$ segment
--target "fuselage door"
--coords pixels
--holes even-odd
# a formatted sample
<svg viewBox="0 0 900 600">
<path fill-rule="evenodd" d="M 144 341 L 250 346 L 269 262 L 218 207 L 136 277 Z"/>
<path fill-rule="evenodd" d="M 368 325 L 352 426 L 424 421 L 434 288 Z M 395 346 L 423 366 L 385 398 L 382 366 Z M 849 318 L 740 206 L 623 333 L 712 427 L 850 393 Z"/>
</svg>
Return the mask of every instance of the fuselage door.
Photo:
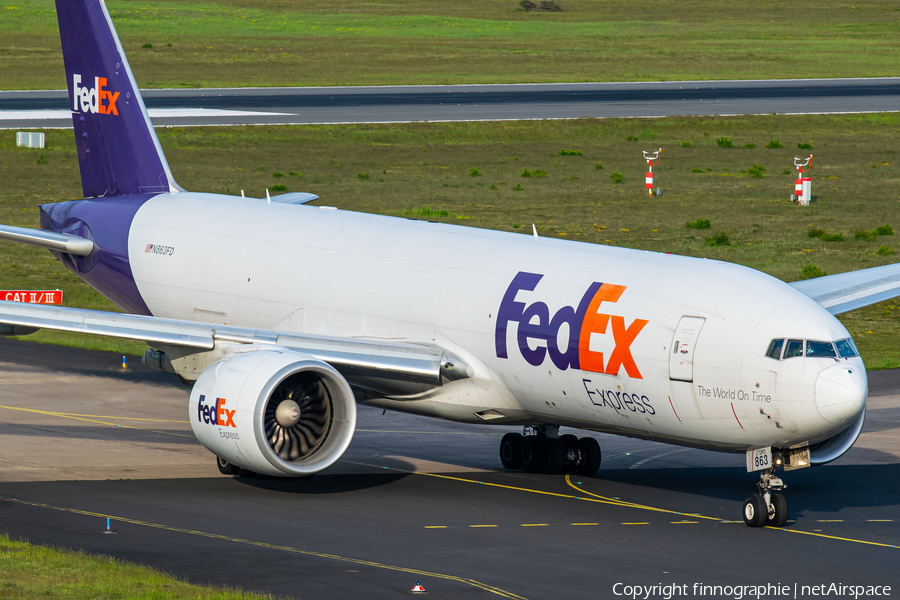
<svg viewBox="0 0 900 600">
<path fill-rule="evenodd" d="M 669 372 L 671 380 L 693 382 L 693 363 L 696 346 L 700 331 L 706 318 L 698 317 L 682 316 L 675 331 L 669 356 Z"/>
</svg>

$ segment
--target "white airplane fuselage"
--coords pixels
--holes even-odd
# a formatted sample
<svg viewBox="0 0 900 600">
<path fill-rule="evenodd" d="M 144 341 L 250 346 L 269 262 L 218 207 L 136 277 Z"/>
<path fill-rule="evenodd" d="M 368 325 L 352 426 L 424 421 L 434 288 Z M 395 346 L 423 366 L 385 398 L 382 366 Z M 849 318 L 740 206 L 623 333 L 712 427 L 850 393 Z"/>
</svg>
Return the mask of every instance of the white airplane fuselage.
<svg viewBox="0 0 900 600">
<path fill-rule="evenodd" d="M 557 424 L 721 451 L 739 452 L 758 447 L 786 447 L 821 440 L 847 428 L 864 407 L 867 385 L 861 358 L 766 357 L 772 339 L 835 341 L 851 337 L 842 324 L 813 300 L 772 276 L 730 263 L 399 218 L 209 194 L 183 192 L 155 196 L 138 209 L 128 235 L 128 259 L 139 293 L 154 316 L 315 334 L 438 344 L 468 362 L 475 374 L 417 397 L 367 399 L 374 406 L 468 422 Z"/>
</svg>

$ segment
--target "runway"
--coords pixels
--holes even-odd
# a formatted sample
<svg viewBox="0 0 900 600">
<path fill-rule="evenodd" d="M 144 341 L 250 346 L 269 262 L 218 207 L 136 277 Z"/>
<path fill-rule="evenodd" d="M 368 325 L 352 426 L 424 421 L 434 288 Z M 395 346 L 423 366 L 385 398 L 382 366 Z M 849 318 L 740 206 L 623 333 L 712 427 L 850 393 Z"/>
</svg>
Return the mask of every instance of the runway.
<svg viewBox="0 0 900 600">
<path fill-rule="evenodd" d="M 197 583 L 237 586 L 301 599 L 401 598 L 420 580 L 430 595 L 457 598 L 612 598 L 615 584 L 796 585 L 898 585 L 896 569 L 900 546 L 900 370 L 871 373 L 866 429 L 853 449 L 835 464 L 785 473 L 791 518 L 786 529 L 748 529 L 740 519 L 741 502 L 755 490 L 756 475 L 745 473 L 743 456 L 725 455 L 595 433 L 605 456 L 598 476 L 547 476 L 502 470 L 497 454 L 500 436 L 511 427 L 461 425 L 361 407 L 357 436 L 342 461 L 309 480 L 240 479 L 218 475 L 212 455 L 194 440 L 186 417 L 187 392 L 173 377 L 132 363 L 123 371 L 120 356 L 0 339 L 0 529 L 35 543 L 60 545 L 119 557 L 168 571 Z M 115 535 L 102 534 L 109 516 Z"/>
<path fill-rule="evenodd" d="M 656 117 L 682 115 L 793 114 L 884 112 L 900 110 L 900 78 L 848 79 L 542 84 L 350 87 L 178 89 L 148 90 L 141 91 L 155 126 L 299 124 L 546 119 L 566 119 L 586 117 Z M 0 91 L 0 129 L 71 128 L 69 101 L 66 90 L 42 91 Z"/>
</svg>

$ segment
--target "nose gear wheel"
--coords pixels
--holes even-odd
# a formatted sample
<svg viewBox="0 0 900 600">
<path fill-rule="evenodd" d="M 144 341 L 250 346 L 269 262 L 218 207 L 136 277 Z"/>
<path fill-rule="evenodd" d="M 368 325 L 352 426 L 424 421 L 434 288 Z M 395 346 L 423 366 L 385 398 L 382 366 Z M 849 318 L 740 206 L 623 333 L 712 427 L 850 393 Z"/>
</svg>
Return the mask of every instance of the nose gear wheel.
<svg viewBox="0 0 900 600">
<path fill-rule="evenodd" d="M 269 444 L 281 459 L 292 462 L 304 459 L 313 454 L 324 442 L 331 427 L 333 415 L 331 398 L 320 376 L 307 372 L 301 372 L 288 377 L 277 386 L 269 399 L 265 412 L 264 423 L 265 434 Z M 286 407 L 294 408 L 294 405 L 299 408 L 299 416 L 293 425 L 285 426 L 280 423 L 290 422 L 282 418 Z M 279 407 L 283 405 L 280 418 Z"/>
<path fill-rule="evenodd" d="M 775 469 L 771 468 L 760 472 L 760 480 L 758 484 L 759 493 L 750 496 L 745 500 L 743 508 L 743 518 L 746 525 L 750 527 L 784 527 L 788 519 L 788 505 L 783 496 L 779 492 L 787 488 L 783 481 L 775 475 Z"/>
</svg>

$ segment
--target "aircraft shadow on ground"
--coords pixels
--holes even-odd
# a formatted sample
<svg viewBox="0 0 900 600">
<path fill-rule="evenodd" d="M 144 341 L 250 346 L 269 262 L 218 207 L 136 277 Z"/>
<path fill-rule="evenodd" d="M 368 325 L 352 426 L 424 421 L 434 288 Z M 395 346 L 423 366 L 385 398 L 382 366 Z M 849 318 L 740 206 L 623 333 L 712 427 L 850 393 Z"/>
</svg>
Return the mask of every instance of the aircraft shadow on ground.
<svg viewBox="0 0 900 600">
<path fill-rule="evenodd" d="M 283 478 L 260 475 L 245 477 L 234 476 L 233 481 L 245 486 L 282 493 L 306 495 L 337 494 L 389 485 L 403 480 L 411 476 L 416 469 L 413 464 L 394 459 L 393 469 L 386 469 L 382 472 L 372 473 L 331 473 L 327 470 L 305 478 Z"/>
<path fill-rule="evenodd" d="M 288 478 L 232 477 L 217 474 L 211 464 L 211 476 L 184 478 L 141 478 L 139 472 L 130 473 L 134 476 L 126 479 L 52 481 L 29 481 L 0 483 L 0 496 L 31 497 L 31 492 L 45 493 L 48 489 L 59 501 L 53 504 L 65 505 L 68 497 L 125 498 L 132 496 L 175 497 L 181 495 L 189 497 L 197 496 L 231 497 L 244 500 L 264 498 L 266 492 L 306 495 L 323 495 L 340 494 L 377 488 L 395 483 L 410 475 L 406 473 L 340 474 L 329 475 L 320 473 L 308 479 Z M 0 501 L 0 512 L 17 504 Z"/>
<path fill-rule="evenodd" d="M 250 477 L 234 477 L 235 482 L 248 487 L 282 493 L 302 495 L 318 495 L 337 494 L 369 489 L 392 484 L 409 477 L 409 473 L 388 472 L 371 474 L 336 474 L 332 475 L 320 473 L 310 478 L 290 478 Z"/>
<path fill-rule="evenodd" d="M 784 493 L 789 500 L 791 513 L 795 516 L 804 511 L 835 512 L 848 508 L 897 507 L 900 496 L 900 463 L 869 465 L 828 465 L 778 473 L 789 487 Z M 602 470 L 593 478 L 593 486 L 585 489 L 598 493 L 596 486 L 602 486 L 602 482 L 612 482 L 637 488 L 647 488 L 740 502 L 745 497 L 756 492 L 757 474 L 731 468 L 671 468 L 673 469 Z M 642 492 L 638 489 L 632 491 L 619 489 L 614 494 L 628 500 L 640 503 Z"/>
<path fill-rule="evenodd" d="M 259 498 L 269 493 L 303 496 L 338 495 L 393 485 L 408 480 L 404 485 L 406 492 L 420 480 L 424 486 L 434 484 L 430 478 L 411 477 L 412 473 L 386 471 L 382 473 L 321 473 L 307 479 L 215 476 L 195 478 L 137 479 L 114 481 L 28 482 L 4 484 L 5 493 L 26 493 L 24 488 L 52 488 L 55 496 L 66 497 L 64 490 L 71 485 L 76 496 L 90 489 L 90 494 L 101 497 L 117 489 L 117 494 L 126 493 L 121 487 L 137 486 L 144 491 L 149 484 L 154 494 L 198 494 L 225 497 L 236 494 L 235 499 Z M 603 469 L 595 476 L 576 475 L 571 479 L 580 483 L 580 489 L 607 497 L 619 497 L 624 501 L 676 510 L 691 505 L 690 512 L 709 512 L 709 500 L 738 503 L 755 491 L 756 475 L 732 468 L 671 468 L 667 469 Z M 789 502 L 792 517 L 802 522 L 807 511 L 814 514 L 837 513 L 847 509 L 889 509 L 878 513 L 877 518 L 895 518 L 900 496 L 900 464 L 830 465 L 792 471 L 784 475 L 788 488 L 785 494 Z M 526 474 L 513 471 L 479 472 L 477 479 L 515 487 L 564 493 L 567 487 L 560 476 Z M 472 472 L 446 473 L 447 476 L 471 479 Z"/>
<path fill-rule="evenodd" d="M 672 468 L 668 469 L 624 469 L 602 470 L 595 476 L 577 476 L 572 479 L 586 483 L 583 489 L 606 496 L 620 497 L 626 501 L 656 505 L 665 508 L 691 502 L 686 496 L 696 496 L 737 503 L 756 491 L 757 475 L 732 468 Z M 900 497 L 900 464 L 877 465 L 829 465 L 782 473 L 788 486 L 785 492 L 789 502 L 792 517 L 802 521 L 806 511 L 817 513 L 836 513 L 849 508 L 896 508 Z M 370 474 L 318 474 L 310 479 L 234 478 L 234 482 L 244 486 L 281 493 L 304 495 L 338 494 L 394 484 L 409 477 L 412 473 L 385 472 Z M 492 472 L 479 472 L 478 479 L 518 487 L 544 489 L 548 485 L 556 491 L 564 484 L 558 475 L 528 475 L 529 482 L 523 482 L 521 472 L 499 470 Z M 471 479 L 471 472 L 448 473 L 447 476 Z M 648 500 L 648 490 L 668 492 L 663 496 L 653 492 Z"/>
</svg>

